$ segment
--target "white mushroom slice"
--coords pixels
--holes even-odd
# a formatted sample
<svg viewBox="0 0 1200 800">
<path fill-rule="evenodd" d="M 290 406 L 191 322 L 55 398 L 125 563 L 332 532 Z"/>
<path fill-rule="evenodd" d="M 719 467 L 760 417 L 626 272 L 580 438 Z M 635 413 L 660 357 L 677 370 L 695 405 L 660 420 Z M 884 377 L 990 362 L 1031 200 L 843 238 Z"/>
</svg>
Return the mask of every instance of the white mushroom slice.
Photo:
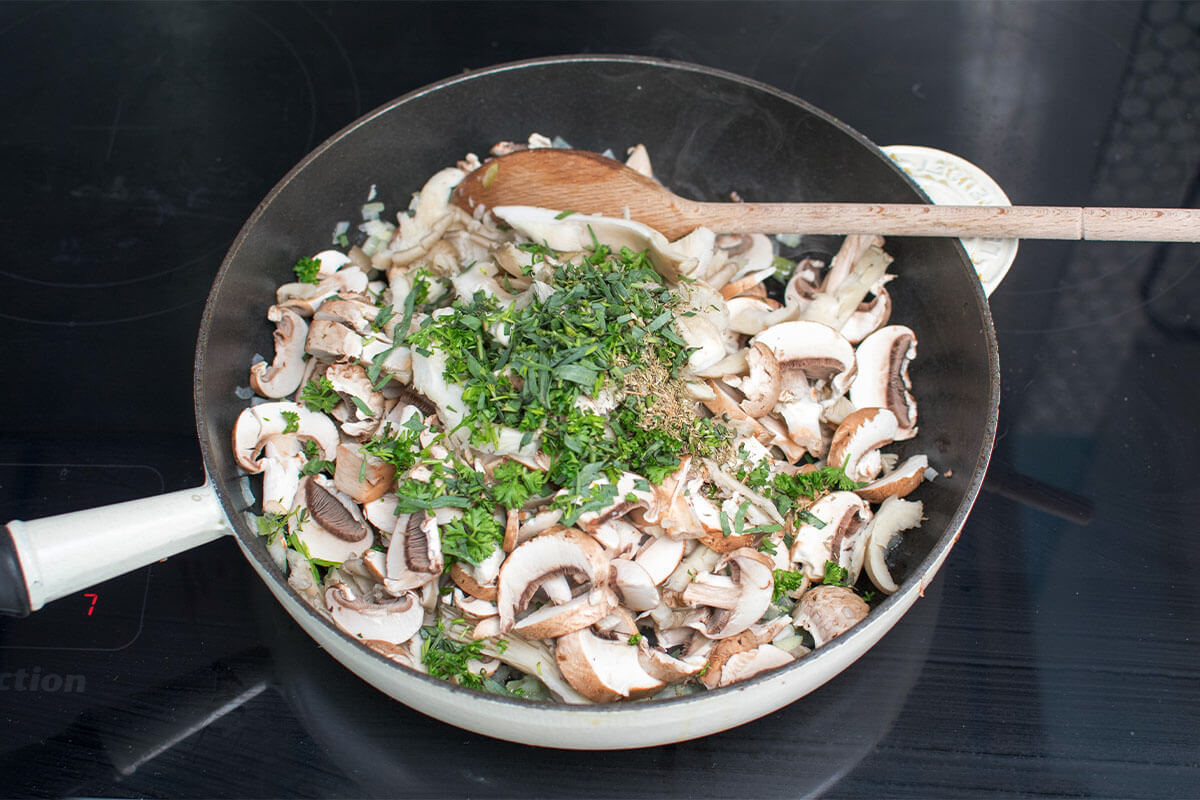
<svg viewBox="0 0 1200 800">
<path fill-rule="evenodd" d="M 568 579 L 565 575 L 561 575 L 545 580 L 542 584 L 540 589 L 553 604 L 560 605 L 567 603 L 572 599 L 572 590 Z"/>
<path fill-rule="evenodd" d="M 574 598 L 561 605 L 548 605 L 534 611 L 516 621 L 512 630 L 527 640 L 554 639 L 590 626 L 610 614 L 617 606 L 617 598 L 606 586 Z"/>
<path fill-rule="evenodd" d="M 548 247 L 561 252 L 571 252 L 591 249 L 593 233 L 599 242 L 619 251 L 624 246 L 636 252 L 647 251 L 655 270 L 671 283 L 677 282 L 680 275 L 704 269 L 711 256 L 716 235 L 702 226 L 676 242 L 670 242 L 658 231 L 638 222 L 595 215 L 573 214 L 557 220 L 561 211 L 527 206 L 500 206 L 492 209 L 493 214 L 533 241 L 545 243 Z"/>
<path fill-rule="evenodd" d="M 821 279 L 819 274 L 826 266 L 824 262 L 816 259 L 806 258 L 799 261 L 796 265 L 791 279 L 785 288 L 785 305 L 798 311 L 802 312 L 815 297 L 820 290 Z"/>
<path fill-rule="evenodd" d="M 808 449 L 792 439 L 785 424 L 770 416 L 762 416 L 759 421 L 770 436 L 768 440 L 769 444 L 780 449 L 788 462 L 796 462 L 805 455 Z"/>
<path fill-rule="evenodd" d="M 772 325 L 779 322 L 777 318 L 779 309 L 767 299 L 753 296 L 737 296 L 726 300 L 729 314 L 729 329 L 736 333 L 752 336 L 759 334 Z"/>
<path fill-rule="evenodd" d="M 352 363 L 335 363 L 327 369 L 325 377 L 339 394 L 352 402 L 356 420 L 377 420 L 382 417 L 385 410 L 385 401 L 382 393 L 375 390 L 363 366 Z"/>
<path fill-rule="evenodd" d="M 510 633 L 499 640 L 498 617 L 490 617 L 480 621 L 470 634 L 470 638 L 484 641 L 483 653 L 497 659 L 528 675 L 535 676 L 561 702 L 573 704 L 587 704 L 589 699 L 575 690 L 564 678 L 560 672 L 554 656 L 547 647 L 537 642 L 531 642 Z"/>
<path fill-rule="evenodd" d="M 562 518 L 563 512 L 557 509 L 541 511 L 521 523 L 518 529 L 517 540 L 518 544 L 527 540 L 556 526 Z"/>
<path fill-rule="evenodd" d="M 291 435 L 274 435 L 267 437 L 263 449 L 263 457 L 261 461 L 263 478 L 262 503 L 264 513 L 286 513 L 292 506 L 299 487 L 300 472 L 307 460 L 300 448 L 298 439 Z"/>
<path fill-rule="evenodd" d="M 783 373 L 785 388 L 788 383 L 787 373 L 800 372 L 808 381 L 818 381 L 830 387 L 835 395 L 843 394 L 854 380 L 856 367 L 854 348 L 835 328 L 815 322 L 797 320 L 776 324 L 754 337 L 751 342 L 762 342 L 772 350 Z"/>
<path fill-rule="evenodd" d="M 855 262 L 848 276 L 838 284 L 836 289 L 821 291 L 799 314 L 800 319 L 818 322 L 840 329 L 860 305 L 869 291 L 883 279 L 892 258 L 879 247 L 872 244 Z M 827 274 L 826 283 L 831 283 Z"/>
<path fill-rule="evenodd" d="M 674 658 L 661 647 L 669 647 L 674 645 L 666 645 L 661 635 L 659 639 L 660 647 L 651 647 L 639 642 L 639 663 L 646 672 L 653 677 L 668 684 L 686 680 L 702 671 L 707 660 L 702 656 L 686 656 L 682 658 Z M 689 629 L 685 629 L 688 636 L 693 632 Z"/>
<path fill-rule="evenodd" d="M 641 565 L 634 561 L 623 559 L 614 559 L 611 564 L 612 574 L 612 582 L 618 592 L 623 606 L 633 611 L 647 611 L 656 607 L 661 600 L 654 580 Z"/>
<path fill-rule="evenodd" d="M 395 494 L 386 493 L 378 498 L 363 504 L 363 513 L 367 520 L 379 530 L 389 533 L 394 530 L 398 515 L 396 511 L 399 499 Z"/>
<path fill-rule="evenodd" d="M 627 150 L 626 166 L 648 178 L 654 179 L 650 158 L 647 150 L 644 145 L 639 143 Z"/>
<path fill-rule="evenodd" d="M 311 317 L 324 301 L 336 295 L 361 294 L 367 289 L 368 277 L 358 266 L 348 266 L 333 273 L 330 277 L 322 279 L 318 284 L 298 283 L 284 284 L 277 289 L 276 296 L 277 303 L 293 309 L 303 316 Z"/>
<path fill-rule="evenodd" d="M 358 300 L 336 299 L 329 299 L 313 314 L 313 321 L 334 321 L 361 335 L 366 335 L 372 333 L 372 323 L 378 315 L 379 309 L 372 304 Z"/>
<path fill-rule="evenodd" d="M 644 535 L 635 525 L 623 518 L 613 518 L 587 531 L 599 542 L 604 546 L 610 556 L 614 558 L 622 557 L 636 552 Z"/>
<path fill-rule="evenodd" d="M 275 399 L 291 394 L 300 386 L 305 369 L 304 348 L 308 327 L 304 319 L 293 310 L 273 304 L 268 310 L 267 319 L 276 324 L 274 335 L 275 353 L 273 362 L 268 366 L 264 361 L 251 366 L 249 379 L 251 387 L 262 396 Z"/>
<path fill-rule="evenodd" d="M 351 442 L 344 442 L 338 445 L 333 482 L 336 487 L 360 504 L 369 504 L 385 496 L 391 488 L 396 471 L 394 466 L 364 452 L 361 445 Z M 370 513 L 366 513 L 368 520 L 373 522 Z M 384 529 L 391 531 L 391 526 Z"/>
<path fill-rule="evenodd" d="M 475 264 L 452 278 L 452 283 L 458 296 L 462 298 L 473 298 L 476 292 L 481 291 L 486 295 L 495 298 L 502 307 L 509 307 L 514 301 L 517 296 L 505 290 L 496 279 L 498 271 L 494 263 L 489 261 Z"/>
<path fill-rule="evenodd" d="M 749 375 L 747 379 L 741 382 L 740 389 L 746 396 L 741 405 L 743 410 L 752 417 L 762 417 L 774 409 L 779 399 L 782 386 L 782 371 L 771 349 L 764 342 L 754 342 L 747 356 Z"/>
<path fill-rule="evenodd" d="M 692 370 L 696 377 L 707 378 L 718 378 L 745 373 L 749 369 L 748 358 L 749 348 L 742 348 L 701 370 Z M 710 395 L 706 392 L 699 400 Z"/>
<path fill-rule="evenodd" d="M 777 403 L 776 410 L 783 418 L 787 428 L 788 436 L 792 441 L 801 446 L 816 457 L 823 457 L 826 451 L 826 443 L 822 434 L 821 421 L 822 406 L 817 402 L 807 398 L 800 398 L 791 401 Z"/>
<path fill-rule="evenodd" d="M 436 517 L 427 515 L 423 510 L 399 518 L 388 546 L 386 563 L 388 579 L 384 585 L 392 594 L 422 587 L 434 581 L 441 574 L 444 561 Z"/>
<path fill-rule="evenodd" d="M 361 355 L 363 344 L 361 336 L 346 326 L 330 320 L 314 320 L 309 326 L 305 344 L 305 349 L 316 358 L 325 361 L 335 361 L 343 358 L 356 359 Z"/>
<path fill-rule="evenodd" d="M 450 576 L 453 582 L 466 593 L 481 600 L 494 603 L 497 596 L 497 588 L 494 582 L 490 583 L 485 582 L 481 583 L 468 567 L 461 562 L 457 562 L 451 567 Z"/>
<path fill-rule="evenodd" d="M 412 593 L 399 598 L 379 603 L 369 603 L 355 596 L 344 583 L 326 589 L 325 599 L 333 621 L 343 630 L 352 636 L 366 640 L 378 640 L 398 645 L 410 640 L 420 629 L 425 612 Z"/>
<path fill-rule="evenodd" d="M 495 604 L 475 597 L 464 592 L 460 588 L 455 588 L 452 595 L 454 605 L 468 615 L 480 619 L 497 616 L 498 612 Z"/>
<path fill-rule="evenodd" d="M 662 584 L 669 577 L 679 564 L 683 557 L 686 544 L 683 540 L 679 540 L 666 537 L 659 537 L 644 545 L 635 557 L 634 562 L 641 566 L 648 575 L 655 586 Z"/>
<path fill-rule="evenodd" d="M 413 657 L 407 648 L 377 639 L 363 639 L 362 643 L 392 661 L 408 668 L 421 672 L 426 671 L 423 663 Z"/>
<path fill-rule="evenodd" d="M 562 575 L 574 576 L 580 583 L 590 582 L 595 589 L 608 582 L 608 560 L 599 544 L 585 534 L 569 528 L 542 534 L 521 544 L 505 559 L 499 573 L 497 588 L 497 599 L 502 633 L 512 628 L 517 614 L 522 611 L 544 581 Z"/>
<path fill-rule="evenodd" d="M 838 252 L 834 255 L 822 286 L 822 291 L 829 292 L 837 290 L 845 281 L 851 273 L 853 267 L 867 252 L 873 246 L 879 248 L 884 244 L 883 238 L 873 234 L 855 234 L 846 236 Z"/>
<path fill-rule="evenodd" d="M 388 247 L 391 252 L 392 266 L 400 267 L 408 264 L 423 256 L 440 238 L 454 218 L 449 201 L 452 190 L 466 176 L 462 170 L 455 168 L 446 168 L 433 175 L 425 184 L 419 192 L 412 217 L 400 217 L 396 232 Z"/>
<path fill-rule="evenodd" d="M 763 672 L 781 667 L 793 662 L 794 658 L 788 653 L 772 644 L 768 643 L 732 655 L 725 661 L 723 668 L 717 671 L 715 685 L 709 683 L 707 672 L 705 683 L 711 688 L 723 687 L 750 678 Z"/>
<path fill-rule="evenodd" d="M 859 377 L 851 388 L 850 399 L 857 408 L 885 407 L 895 415 L 898 425 L 897 442 L 913 438 L 917 432 L 917 413 L 916 402 L 911 393 L 911 381 L 908 374 L 909 363 L 916 355 L 917 340 L 911 329 L 898 325 L 888 325 L 868 336 L 857 348 L 856 355 Z"/>
<path fill-rule="evenodd" d="M 762 282 L 773 275 L 776 271 L 772 265 L 766 268 L 744 274 L 740 277 L 736 276 L 721 289 L 722 296 L 727 300 L 750 293 L 755 289 L 761 287 Z"/>
<path fill-rule="evenodd" d="M 869 503 L 878 504 L 890 497 L 905 497 L 920 485 L 928 468 L 928 460 L 925 455 L 919 454 L 909 458 L 895 468 L 878 479 L 854 491 Z"/>
<path fill-rule="evenodd" d="M 806 629 L 812 636 L 816 647 L 820 648 L 865 619 L 869 612 L 869 605 L 847 587 L 834 585 L 820 585 L 812 588 L 800 598 L 793 618 L 795 626 Z"/>
<path fill-rule="evenodd" d="M 623 698 L 643 697 L 658 691 L 665 684 L 646 672 L 639 663 L 639 648 L 624 641 L 612 641 L 601 638 L 585 628 L 559 638 L 556 643 L 555 656 L 560 671 L 569 684 L 583 695 L 596 702 L 611 702 Z"/>
<path fill-rule="evenodd" d="M 302 405 L 287 401 L 280 401 L 261 404 L 244 409 L 236 420 L 233 431 L 233 449 L 238 464 L 252 474 L 262 472 L 263 466 L 259 459 L 260 451 L 270 436 L 293 435 L 302 441 L 315 441 L 320 449 L 319 458 L 332 460 L 340 439 L 335 423 L 323 414 L 310 411 Z M 295 416 L 295 429 L 286 435 L 285 430 L 290 427 L 288 417 L 284 417 L 284 412 Z"/>
<path fill-rule="evenodd" d="M 307 550 L 311 558 L 337 563 L 361 555 L 372 547 L 374 536 L 362 516 L 357 504 L 335 489 L 329 481 L 322 476 L 302 478 L 296 497 L 296 506 L 305 508 L 307 513 L 294 516 L 290 528 Z"/>
<path fill-rule="evenodd" d="M 766 644 L 787 627 L 789 621 L 787 617 L 783 616 L 761 625 L 751 625 L 737 635 L 721 639 L 711 646 L 707 654 L 707 668 L 700 681 L 710 688 L 715 688 L 721 684 L 721 677 L 727 661 L 737 654 L 749 651 Z"/>
<path fill-rule="evenodd" d="M 729 577 L 711 574 L 699 575 L 682 593 L 683 600 L 693 606 L 708 606 L 713 610 L 702 623 L 703 631 L 709 638 L 720 639 L 736 635 L 746 630 L 764 614 L 769 606 L 773 589 L 772 564 L 765 555 L 749 548 L 741 548 L 728 554 L 718 562 L 718 568 L 727 564 L 732 572 Z"/>
<path fill-rule="evenodd" d="M 759 421 L 752 417 L 744 411 L 736 398 L 730 394 L 732 390 L 722 382 L 710 379 L 706 382 L 712 393 L 712 399 L 702 400 L 703 404 L 717 417 L 724 418 L 731 423 L 744 423 L 744 429 L 757 438 L 770 438 L 770 434 L 765 429 Z"/>
<path fill-rule="evenodd" d="M 918 527 L 922 523 L 923 503 L 903 500 L 898 497 L 887 497 L 879 508 L 867 529 L 867 550 L 865 560 L 866 571 L 873 584 L 881 591 L 887 594 L 893 594 L 898 588 L 886 563 L 886 557 L 895 540 L 899 537 L 902 531 Z"/>
<path fill-rule="evenodd" d="M 791 550 L 791 560 L 799 564 L 804 573 L 810 580 L 817 581 L 823 580 L 825 563 L 831 561 L 850 570 L 855 579 L 861 564 L 855 565 L 852 559 L 854 545 L 870 518 L 870 510 L 864 501 L 852 492 L 838 491 L 825 496 L 808 509 L 808 513 L 825 524 L 821 526 L 806 522 L 796 526 L 795 541 Z"/>
<path fill-rule="evenodd" d="M 763 234 L 742 234 L 717 236 L 716 245 L 730 258 L 741 266 L 731 280 L 736 280 L 751 274 L 769 270 L 768 275 L 774 271 L 773 261 L 775 256 L 774 246 L 770 237 Z"/>
<path fill-rule="evenodd" d="M 881 447 L 894 441 L 897 435 L 897 421 L 893 413 L 885 408 L 862 408 L 846 417 L 835 433 L 829 449 L 827 460 L 830 465 L 843 467 L 846 476 L 855 481 L 871 480 L 874 476 L 870 474 L 873 469 L 877 475 L 880 464 L 877 455 L 874 465 L 866 461 L 866 456 Z"/>
<path fill-rule="evenodd" d="M 726 358 L 725 337 L 721 328 L 708 318 L 700 315 L 696 316 L 675 316 L 675 328 L 691 350 L 688 359 L 688 367 L 694 373 L 710 370 L 712 366 Z"/>
<path fill-rule="evenodd" d="M 352 259 L 346 254 L 340 251 L 330 249 L 318 253 L 313 257 L 319 264 L 317 276 L 322 279 L 332 276 L 337 271 L 343 267 L 351 263 Z"/>
<path fill-rule="evenodd" d="M 886 324 L 890 318 L 892 307 L 890 295 L 883 285 L 893 276 L 885 276 L 884 280 L 872 288 L 873 298 L 860 304 L 844 325 L 840 328 L 840 332 L 853 344 L 858 344 L 868 336 Z"/>
</svg>

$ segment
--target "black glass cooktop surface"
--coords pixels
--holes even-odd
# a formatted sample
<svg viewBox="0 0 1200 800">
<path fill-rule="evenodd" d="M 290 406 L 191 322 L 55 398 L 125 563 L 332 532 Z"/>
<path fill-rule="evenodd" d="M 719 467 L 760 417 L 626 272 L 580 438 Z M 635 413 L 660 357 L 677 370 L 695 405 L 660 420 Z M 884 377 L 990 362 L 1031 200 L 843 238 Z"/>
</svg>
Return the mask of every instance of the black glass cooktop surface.
<svg viewBox="0 0 1200 800">
<path fill-rule="evenodd" d="M 349 674 L 310 641 L 275 603 L 230 540 L 219 541 L 57 601 L 27 618 L 0 622 L 0 793 L 7 796 L 176 797 L 293 796 L 539 796 L 838 797 L 1006 795 L 1195 796 L 1200 789 L 1200 533 L 1196 476 L 1200 390 L 1200 246 L 1026 241 L 992 300 L 1003 378 L 999 435 L 985 487 L 951 556 L 923 598 L 877 647 L 819 691 L 761 720 L 707 739 L 637 751 L 586 753 L 539 750 L 460 731 L 402 707 Z M 263 195 L 306 152 L 362 113 L 427 82 L 498 62 L 572 52 L 645 54 L 706 64 L 744 74 L 807 99 L 882 144 L 928 145 L 961 155 L 989 172 L 1016 204 L 1196 206 L 1200 149 L 1200 5 L 1183 3 L 969 3 L 299 4 L 8 4 L 0 6 L 0 101 L 8 111 L 0 135 L 0 213 L 8 236 L 0 266 L 0 337 L 7 366 L 0 426 L 0 519 L 28 519 L 200 485 L 204 477 L 190 398 L 193 350 L 207 289 L 232 238 Z"/>
</svg>

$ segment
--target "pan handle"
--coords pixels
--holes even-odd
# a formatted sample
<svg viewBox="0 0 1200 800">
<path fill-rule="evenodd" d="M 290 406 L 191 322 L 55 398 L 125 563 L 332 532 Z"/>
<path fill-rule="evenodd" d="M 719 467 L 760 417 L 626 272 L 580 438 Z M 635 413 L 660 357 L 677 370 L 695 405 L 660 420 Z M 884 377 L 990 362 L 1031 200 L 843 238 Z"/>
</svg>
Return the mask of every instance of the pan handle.
<svg viewBox="0 0 1200 800">
<path fill-rule="evenodd" d="M 26 522 L 18 520 L 7 523 L 7 535 L 0 535 L 0 614 L 23 616 L 42 607 L 46 603 L 232 533 L 210 481 L 199 487 Z"/>
</svg>

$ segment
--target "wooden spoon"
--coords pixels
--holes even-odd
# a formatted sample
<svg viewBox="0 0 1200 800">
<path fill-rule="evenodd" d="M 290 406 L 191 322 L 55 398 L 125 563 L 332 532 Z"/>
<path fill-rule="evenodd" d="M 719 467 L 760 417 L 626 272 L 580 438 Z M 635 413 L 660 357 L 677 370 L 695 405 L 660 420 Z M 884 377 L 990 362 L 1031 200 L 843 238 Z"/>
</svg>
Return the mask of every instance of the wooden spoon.
<svg viewBox="0 0 1200 800">
<path fill-rule="evenodd" d="M 633 219 L 654 228 L 673 240 L 703 225 L 718 233 L 878 234 L 888 236 L 915 236 L 1200 242 L 1200 210 L 1145 208 L 1093 208 L 1026 206 L 947 206 L 916 204 L 819 203 L 727 203 L 699 202 L 680 197 L 618 161 L 591 152 L 539 147 L 493 158 L 468 175 L 454 191 L 453 202 L 470 212 L 478 205 L 489 207 L 523 205 Z"/>
</svg>

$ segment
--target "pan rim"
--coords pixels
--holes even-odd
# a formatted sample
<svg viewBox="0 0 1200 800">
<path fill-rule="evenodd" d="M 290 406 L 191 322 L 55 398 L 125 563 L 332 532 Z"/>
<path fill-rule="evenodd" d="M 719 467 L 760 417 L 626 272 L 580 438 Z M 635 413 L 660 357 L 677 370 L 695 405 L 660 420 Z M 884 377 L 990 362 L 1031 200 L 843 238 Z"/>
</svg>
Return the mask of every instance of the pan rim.
<svg viewBox="0 0 1200 800">
<path fill-rule="evenodd" d="M 709 702 L 784 678 L 801 668 L 816 673 L 822 664 L 836 661 L 875 633 L 890 618 L 888 612 L 902 605 L 901 617 L 933 578 L 960 535 L 980 491 L 995 442 L 1000 395 L 998 344 L 990 311 L 981 285 L 975 280 L 972 295 L 987 354 L 990 383 L 986 417 L 982 431 L 982 447 L 961 500 L 933 547 L 913 569 L 911 578 L 895 593 L 874 608 L 871 615 L 847 634 L 787 666 L 732 685 L 680 697 L 621 703 L 582 706 L 512 698 L 471 690 L 414 670 L 407 670 L 357 642 L 300 598 L 265 553 L 249 545 L 255 537 L 240 522 L 241 511 L 225 490 L 221 480 L 209 478 L 240 548 L 261 575 L 266 576 L 292 600 L 288 613 L 303 613 L 311 622 L 364 651 L 363 655 L 398 672 L 401 681 L 414 680 L 412 686 L 477 703 L 498 703 L 503 710 L 565 715 L 578 720 L 594 714 L 607 720 Z M 445 78 L 410 91 L 362 115 L 322 142 L 284 175 L 256 207 L 234 239 L 217 273 L 205 303 L 194 359 L 193 392 L 196 426 L 206 469 L 213 463 L 210 428 L 200 381 L 215 309 L 215 298 L 245 240 L 280 193 L 309 165 L 350 133 L 397 108 L 426 95 L 462 83 L 505 72 L 563 64 L 596 63 L 638 64 L 709 76 L 756 89 L 795 105 L 837 128 L 885 164 L 920 197 L 929 202 L 921 188 L 864 135 L 832 115 L 783 90 L 733 72 L 688 62 L 637 55 L 609 54 L 568 54 L 507 62 Z M 961 269 L 975 276 L 961 243 L 953 239 Z M 849 664 L 872 648 L 874 641 L 851 659 Z M 877 640 L 898 621 L 899 617 L 876 635 Z"/>
</svg>

